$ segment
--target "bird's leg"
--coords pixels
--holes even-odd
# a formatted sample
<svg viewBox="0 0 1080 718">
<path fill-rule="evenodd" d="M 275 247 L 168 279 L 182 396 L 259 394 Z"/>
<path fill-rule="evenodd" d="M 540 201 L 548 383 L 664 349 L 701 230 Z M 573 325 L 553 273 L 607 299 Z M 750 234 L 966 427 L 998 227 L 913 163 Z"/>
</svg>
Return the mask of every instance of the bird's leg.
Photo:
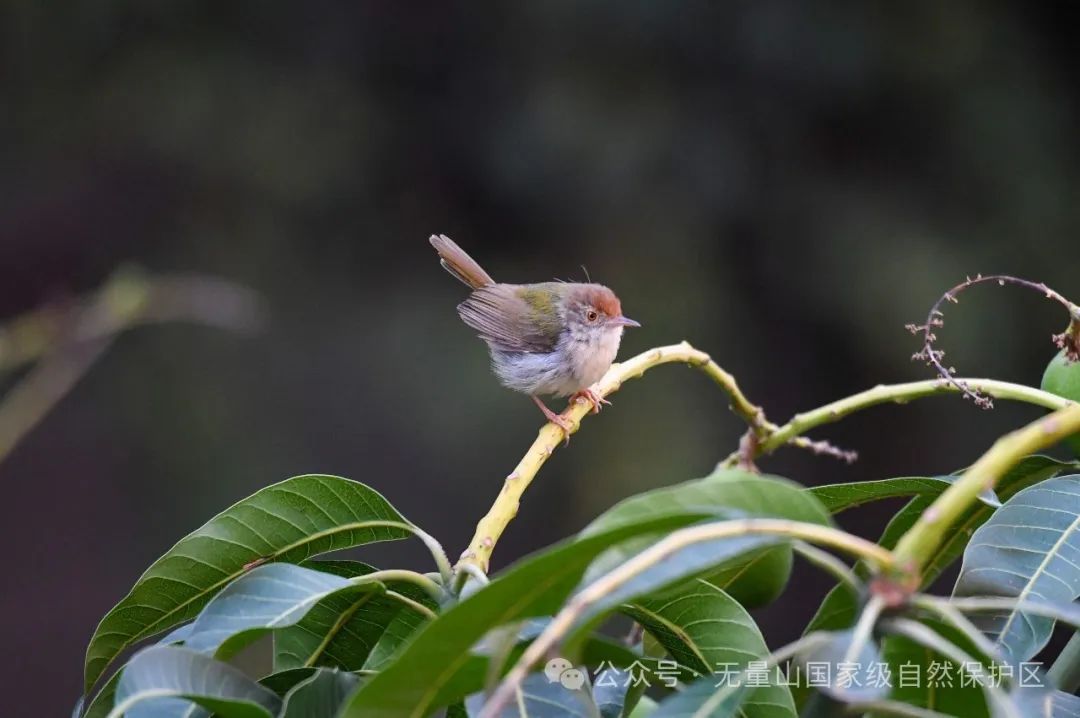
<svg viewBox="0 0 1080 718">
<path fill-rule="evenodd" d="M 601 396 L 590 388 L 586 388 L 571 395 L 571 401 L 583 400 L 589 402 L 592 406 L 592 413 L 597 414 L 601 409 L 603 405 L 611 405 L 611 402 Z"/>
<path fill-rule="evenodd" d="M 572 423 L 558 414 L 549 409 L 537 396 L 531 395 L 532 399 L 540 409 L 548 421 L 558 426 L 563 430 L 565 437 L 565 444 L 569 443 L 572 427 Z"/>
</svg>

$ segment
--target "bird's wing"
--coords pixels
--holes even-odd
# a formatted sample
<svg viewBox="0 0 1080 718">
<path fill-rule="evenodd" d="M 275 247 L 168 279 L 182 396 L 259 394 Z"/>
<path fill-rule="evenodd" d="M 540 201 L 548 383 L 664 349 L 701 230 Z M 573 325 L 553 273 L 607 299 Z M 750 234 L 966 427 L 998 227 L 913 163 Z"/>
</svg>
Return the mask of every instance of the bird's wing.
<svg viewBox="0 0 1080 718">
<path fill-rule="evenodd" d="M 537 353 L 553 351 L 560 335 L 560 323 L 552 292 L 528 286 L 496 284 L 479 288 L 458 306 L 459 315 L 467 325 L 479 332 L 479 336 L 491 346 L 499 350 Z"/>
</svg>

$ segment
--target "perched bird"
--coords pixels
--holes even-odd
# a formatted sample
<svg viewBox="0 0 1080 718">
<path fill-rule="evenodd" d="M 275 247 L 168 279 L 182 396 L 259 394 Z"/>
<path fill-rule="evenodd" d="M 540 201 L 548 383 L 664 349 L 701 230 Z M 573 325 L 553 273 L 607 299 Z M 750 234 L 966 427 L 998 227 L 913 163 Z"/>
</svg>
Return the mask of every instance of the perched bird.
<svg viewBox="0 0 1080 718">
<path fill-rule="evenodd" d="M 539 394 L 590 401 L 594 413 L 608 402 L 589 388 L 611 367 L 616 356 L 624 327 L 640 327 L 638 322 L 623 316 L 619 299 L 608 287 L 593 283 L 546 282 L 534 284 L 499 284 L 455 243 L 444 235 L 432 235 L 430 240 L 446 270 L 473 290 L 470 296 L 457 307 L 461 319 L 478 333 L 489 347 L 494 371 L 504 386 L 529 395 L 549 421 L 561 427 L 569 440 L 570 424 L 544 404 Z"/>
</svg>

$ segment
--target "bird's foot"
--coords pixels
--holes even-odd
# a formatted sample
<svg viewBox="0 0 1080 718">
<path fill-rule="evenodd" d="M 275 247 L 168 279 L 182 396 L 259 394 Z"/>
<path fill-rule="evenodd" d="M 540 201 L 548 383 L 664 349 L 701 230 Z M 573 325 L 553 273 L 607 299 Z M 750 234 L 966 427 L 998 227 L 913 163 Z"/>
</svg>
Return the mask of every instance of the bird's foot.
<svg viewBox="0 0 1080 718">
<path fill-rule="evenodd" d="M 551 410 L 536 396 L 531 396 L 533 400 L 540 409 L 548 421 L 560 427 L 563 431 L 565 438 L 564 445 L 568 445 L 573 427 L 573 423 Z"/>
<path fill-rule="evenodd" d="M 587 388 L 576 393 L 571 396 L 571 402 L 578 401 L 589 402 L 592 406 L 592 413 L 596 414 L 599 413 L 603 405 L 611 405 L 611 402 L 604 398 L 590 388 Z"/>
</svg>

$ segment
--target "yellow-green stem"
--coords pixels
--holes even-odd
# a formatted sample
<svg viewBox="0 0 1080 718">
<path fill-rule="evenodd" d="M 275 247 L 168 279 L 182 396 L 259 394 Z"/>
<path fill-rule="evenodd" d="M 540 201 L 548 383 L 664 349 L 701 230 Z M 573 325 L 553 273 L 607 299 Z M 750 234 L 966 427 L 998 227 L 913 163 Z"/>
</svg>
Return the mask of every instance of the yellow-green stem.
<svg viewBox="0 0 1080 718">
<path fill-rule="evenodd" d="M 572 629 L 588 608 L 648 569 L 667 559 L 681 549 L 700 542 L 730 537 L 761 534 L 785 536 L 836 549 L 867 561 L 880 570 L 890 570 L 895 563 L 892 552 L 874 543 L 832 527 L 780 519 L 762 519 L 723 521 L 685 528 L 672 533 L 652 546 L 624 562 L 577 593 L 553 619 L 522 655 L 481 713 L 482 718 L 496 715 L 535 664 Z"/>
<path fill-rule="evenodd" d="M 880 404 L 891 403 L 903 404 L 913 400 L 931 396 L 960 393 L 958 386 L 938 379 L 887 385 L 879 385 L 809 411 L 795 415 L 790 421 L 770 432 L 760 442 L 755 452 L 755 456 L 767 455 L 816 427 L 835 422 L 851 414 Z M 1048 392 L 1018 384 L 990 379 L 974 378 L 965 378 L 957 381 L 978 392 L 998 399 L 1019 401 L 1051 409 L 1059 409 L 1074 403 Z M 740 457 L 736 451 L 725 460 L 724 465 L 734 466 Z"/>
<path fill-rule="evenodd" d="M 899 541 L 894 552 L 898 566 L 909 574 L 917 574 L 924 562 L 940 544 L 946 533 L 961 514 L 978 499 L 980 493 L 995 486 L 1000 477 L 1023 457 L 1052 445 L 1073 434 L 1080 433 L 1080 404 L 1070 404 L 1000 439 L 951 486 L 934 501 Z"/>
<path fill-rule="evenodd" d="M 517 513 L 521 497 L 539 470 L 565 437 L 562 428 L 549 422 L 540 431 L 536 439 L 518 464 L 505 480 L 502 489 L 488 512 L 478 523 L 471 543 L 460 559 L 460 563 L 474 565 L 486 573 L 494 547 L 509 523 Z M 765 421 L 761 409 L 753 404 L 743 395 L 733 376 L 716 364 L 707 354 L 696 349 L 686 342 L 675 345 L 654 348 L 623 362 L 614 364 L 605 375 L 592 389 L 603 398 L 618 390 L 625 381 L 639 377 L 646 371 L 658 365 L 675 362 L 684 363 L 701 370 L 714 380 L 729 397 L 733 411 L 749 423 L 755 433 L 763 438 L 777 428 Z M 573 402 L 561 415 L 571 426 L 570 433 L 575 433 L 592 406 L 587 401 Z"/>
</svg>

